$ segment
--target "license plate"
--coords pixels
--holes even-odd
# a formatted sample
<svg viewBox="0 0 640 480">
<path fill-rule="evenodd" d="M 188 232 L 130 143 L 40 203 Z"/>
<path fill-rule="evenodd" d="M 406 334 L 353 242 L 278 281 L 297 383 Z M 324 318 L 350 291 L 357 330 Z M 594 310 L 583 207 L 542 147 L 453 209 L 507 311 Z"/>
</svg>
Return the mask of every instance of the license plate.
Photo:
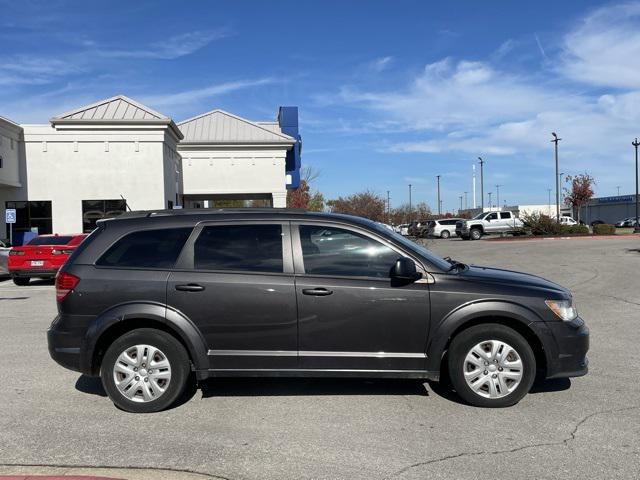
<svg viewBox="0 0 640 480">
<path fill-rule="evenodd" d="M 44 261 L 40 260 L 35 260 L 31 261 L 31 266 L 36 267 L 40 267 L 44 265 Z"/>
</svg>

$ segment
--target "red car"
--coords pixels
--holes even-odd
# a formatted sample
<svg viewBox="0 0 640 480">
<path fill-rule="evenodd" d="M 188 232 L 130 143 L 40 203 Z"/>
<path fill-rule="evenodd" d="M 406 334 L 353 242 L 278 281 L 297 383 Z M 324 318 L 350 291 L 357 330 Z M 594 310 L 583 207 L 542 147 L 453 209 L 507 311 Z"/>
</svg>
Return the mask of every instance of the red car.
<svg viewBox="0 0 640 480">
<path fill-rule="evenodd" d="M 69 256 L 88 234 L 79 234 L 61 235 L 55 234 L 53 235 L 41 235 L 34 238 L 26 245 L 10 248 L 8 259 L 8 270 L 15 284 L 21 286 L 27 285 L 32 277 L 45 278 L 53 278 Z"/>
</svg>

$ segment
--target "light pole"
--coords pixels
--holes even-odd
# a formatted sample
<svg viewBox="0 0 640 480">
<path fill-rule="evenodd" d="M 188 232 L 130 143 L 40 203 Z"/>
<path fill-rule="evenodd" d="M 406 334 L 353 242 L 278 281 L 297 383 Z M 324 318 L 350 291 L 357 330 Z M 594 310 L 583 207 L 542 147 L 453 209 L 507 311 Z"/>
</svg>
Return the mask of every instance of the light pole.
<svg viewBox="0 0 640 480">
<path fill-rule="evenodd" d="M 492 203 L 491 199 L 492 195 L 492 192 L 488 192 L 489 202 L 489 211 L 492 211 Z"/>
<path fill-rule="evenodd" d="M 467 195 L 468 193 L 466 190 L 464 193 L 464 206 L 465 210 L 468 209 Z"/>
<path fill-rule="evenodd" d="M 481 207 L 483 213 L 484 211 L 484 203 L 483 182 L 483 166 L 485 162 L 481 157 L 478 157 L 480 165 L 480 177 L 481 197 Z"/>
<path fill-rule="evenodd" d="M 461 195 L 459 196 L 460 202 L 460 206 L 459 215 L 460 215 L 462 210 L 463 204 L 463 196 Z"/>
<path fill-rule="evenodd" d="M 494 186 L 496 187 L 497 205 L 498 209 L 501 209 L 500 204 L 500 199 L 499 190 L 500 186 L 503 186 L 498 184 Z"/>
<path fill-rule="evenodd" d="M 634 233 L 640 233 L 639 214 L 639 199 L 638 174 L 638 146 L 640 146 L 640 143 L 637 138 L 631 143 L 635 148 L 635 167 L 636 189 L 635 197 L 636 215 L 636 222 L 634 230 Z"/>
<path fill-rule="evenodd" d="M 558 148 L 558 142 L 562 139 L 557 136 L 556 132 L 552 132 L 552 136 L 555 138 L 551 142 L 555 144 L 555 157 L 556 179 L 556 220 L 558 224 L 560 220 L 560 208 L 559 175 L 559 171 Z"/>
<path fill-rule="evenodd" d="M 617 188 L 617 196 L 620 196 L 620 186 L 615 187 Z"/>
<path fill-rule="evenodd" d="M 441 175 L 437 175 L 437 193 L 438 211 L 438 215 L 441 215 L 441 211 L 440 190 L 440 179 Z"/>
<path fill-rule="evenodd" d="M 408 185 L 409 189 L 409 223 L 411 223 L 412 219 L 412 197 L 411 199 L 412 193 L 412 185 L 410 184 Z"/>
</svg>

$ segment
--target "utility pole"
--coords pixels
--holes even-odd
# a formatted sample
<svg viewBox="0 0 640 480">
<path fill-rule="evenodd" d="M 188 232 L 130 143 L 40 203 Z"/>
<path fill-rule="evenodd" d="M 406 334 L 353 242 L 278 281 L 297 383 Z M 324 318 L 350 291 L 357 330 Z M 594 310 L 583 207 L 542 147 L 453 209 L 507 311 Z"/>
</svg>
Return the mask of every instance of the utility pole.
<svg viewBox="0 0 640 480">
<path fill-rule="evenodd" d="M 481 197 L 481 207 L 483 213 L 484 211 L 484 205 L 483 176 L 483 166 L 485 162 L 481 157 L 478 157 L 480 165 L 480 177 Z"/>
<path fill-rule="evenodd" d="M 463 196 L 461 195 L 459 196 L 460 202 L 460 206 L 459 215 L 460 215 L 462 210 L 463 204 Z"/>
<path fill-rule="evenodd" d="M 438 211 L 438 215 L 441 215 L 441 210 L 440 191 L 440 179 L 441 175 L 437 175 L 437 193 Z"/>
<path fill-rule="evenodd" d="M 389 225 L 390 221 L 390 192 L 391 191 L 387 190 L 387 222 Z"/>
<path fill-rule="evenodd" d="M 412 185 L 410 184 L 408 185 L 409 189 L 409 223 L 411 223 L 412 219 Z"/>
<path fill-rule="evenodd" d="M 639 194 L 638 189 L 639 191 L 638 178 L 638 146 L 640 146 L 640 143 L 637 138 L 631 143 L 635 148 L 635 169 L 636 189 L 635 198 L 636 222 L 634 230 L 634 233 L 640 233 L 639 214 Z"/>
<path fill-rule="evenodd" d="M 489 202 L 489 211 L 492 211 L 492 203 L 491 199 L 492 195 L 492 192 L 488 192 Z"/>
<path fill-rule="evenodd" d="M 464 193 L 464 206 L 465 210 L 468 209 L 467 196 L 468 192 L 466 190 Z"/>
<path fill-rule="evenodd" d="M 496 184 L 498 185 L 495 185 L 497 193 L 497 206 L 499 210 L 501 209 L 500 204 L 500 200 L 499 189 L 501 185 Z"/>
<path fill-rule="evenodd" d="M 557 136 L 556 132 L 552 132 L 552 136 L 555 138 L 551 142 L 555 144 L 555 165 L 556 171 L 555 169 L 556 175 L 556 220 L 558 224 L 560 220 L 560 206 L 559 175 L 559 171 L 558 148 L 558 142 L 562 139 Z"/>
<path fill-rule="evenodd" d="M 472 166 L 473 167 L 472 182 L 473 207 L 474 209 L 477 208 L 477 204 L 476 185 L 476 167 L 474 163 Z"/>
</svg>

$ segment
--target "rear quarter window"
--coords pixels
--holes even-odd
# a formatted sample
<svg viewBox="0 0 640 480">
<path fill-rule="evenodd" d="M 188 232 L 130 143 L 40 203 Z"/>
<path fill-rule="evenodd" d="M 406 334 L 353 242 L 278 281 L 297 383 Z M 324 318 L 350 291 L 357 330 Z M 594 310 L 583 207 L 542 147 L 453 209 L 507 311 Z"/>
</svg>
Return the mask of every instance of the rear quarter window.
<svg viewBox="0 0 640 480">
<path fill-rule="evenodd" d="M 177 228 L 140 231 L 131 233 L 121 238 L 106 251 L 97 261 L 95 265 L 110 267 L 151 268 L 172 268 L 192 230 L 191 226 L 187 228 Z"/>
</svg>

